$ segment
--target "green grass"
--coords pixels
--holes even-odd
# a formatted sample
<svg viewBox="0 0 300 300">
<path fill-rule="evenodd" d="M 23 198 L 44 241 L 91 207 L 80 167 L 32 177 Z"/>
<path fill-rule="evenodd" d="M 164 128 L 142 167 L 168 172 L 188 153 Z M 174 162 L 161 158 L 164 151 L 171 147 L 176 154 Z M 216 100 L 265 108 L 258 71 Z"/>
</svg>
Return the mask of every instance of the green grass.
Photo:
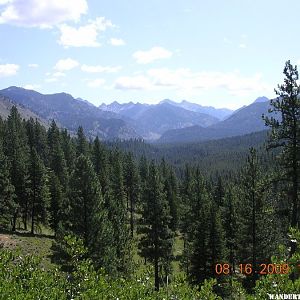
<svg viewBox="0 0 300 300">
<path fill-rule="evenodd" d="M 182 275 L 185 273 L 181 270 L 180 265 L 180 261 L 183 254 L 184 247 L 184 243 L 181 235 L 179 233 L 175 238 L 173 250 L 174 260 L 172 263 L 173 270 L 173 274 L 178 275 Z"/>
<path fill-rule="evenodd" d="M 0 232 L 0 243 L 1 241 L 1 236 L 7 239 L 5 246 L 7 248 L 20 250 L 21 254 L 26 255 L 33 255 L 41 257 L 41 263 L 44 268 L 54 268 L 58 266 L 52 261 L 53 257 L 53 251 L 52 246 L 54 241 L 53 232 L 49 228 L 43 227 L 36 231 L 40 232 L 34 235 L 30 234 L 30 227 L 28 231 L 19 229 L 16 233 L 6 232 Z M 135 276 L 139 277 L 146 273 L 153 273 L 153 266 L 148 262 L 144 264 L 144 258 L 139 255 L 138 244 L 138 239 L 141 237 L 135 233 L 134 238 L 133 252 L 134 272 Z M 180 267 L 180 260 L 183 253 L 183 240 L 181 235 L 177 233 L 174 242 L 173 250 L 174 260 L 172 262 L 173 276 L 182 275 L 183 273 Z"/>
<path fill-rule="evenodd" d="M 54 241 L 54 238 L 50 229 L 44 228 L 40 228 L 39 233 L 34 235 L 30 234 L 30 228 L 29 231 L 22 230 L 18 230 L 14 233 L 5 231 L 0 232 L 0 241 L 2 240 L 4 243 L 4 248 L 14 249 L 18 249 L 22 255 L 33 255 L 37 256 L 41 258 L 41 265 L 45 268 L 53 268 L 58 267 L 52 263 L 51 259 L 53 252 L 51 248 Z"/>
</svg>

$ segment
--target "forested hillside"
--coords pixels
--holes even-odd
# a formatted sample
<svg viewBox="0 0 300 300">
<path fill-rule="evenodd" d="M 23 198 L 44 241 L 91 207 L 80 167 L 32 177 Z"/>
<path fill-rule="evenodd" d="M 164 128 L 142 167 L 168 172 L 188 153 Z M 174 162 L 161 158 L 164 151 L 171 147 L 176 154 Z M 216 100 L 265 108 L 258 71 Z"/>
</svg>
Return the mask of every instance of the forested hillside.
<svg viewBox="0 0 300 300">
<path fill-rule="evenodd" d="M 203 175 L 216 177 L 215 176 L 224 173 L 225 176 L 231 173 L 237 173 L 244 164 L 249 152 L 249 148 L 253 147 L 256 148 L 263 164 L 266 165 L 271 165 L 270 160 L 274 159 L 274 151 L 266 151 L 266 146 L 269 132 L 267 130 L 240 136 L 227 138 L 216 140 L 191 143 L 150 144 L 140 139 L 130 140 L 117 140 L 113 142 L 103 142 L 110 148 L 132 153 L 138 160 L 143 156 L 149 159 L 153 159 L 158 162 L 164 158 L 167 162 L 173 166 L 178 174 L 184 169 L 185 165 L 193 165 L 196 163 L 200 168 Z"/>
<path fill-rule="evenodd" d="M 35 255 L 25 256 L 16 250 L 3 244 L 0 250 L 0 299 L 247 299 L 267 299 L 269 293 L 300 293 L 299 264 L 300 251 L 299 244 L 299 151 L 300 147 L 299 130 L 299 91 L 297 69 L 287 62 L 285 68 L 286 82 L 277 90 L 278 98 L 271 101 L 271 110 L 276 111 L 282 116 L 281 121 L 264 115 L 264 121 L 271 131 L 266 145 L 277 151 L 268 153 L 262 145 L 267 133 L 203 144 L 182 145 L 172 150 L 172 145 L 165 148 L 153 148 L 138 141 L 128 144 L 127 150 L 142 147 L 134 154 L 120 149 L 121 144 L 107 145 L 101 142 L 98 137 L 92 140 L 86 138 L 83 128 L 79 126 L 76 137 L 72 137 L 67 130 L 60 130 L 54 120 L 47 130 L 35 119 L 23 120 L 16 107 L 12 107 L 7 119 L 0 119 L 0 231 L 8 237 L 12 234 L 28 234 L 39 237 L 46 229 L 53 242 L 50 255 L 52 267 L 42 267 Z M 206 171 L 218 160 L 218 154 L 234 165 L 233 169 L 222 168 L 216 177 Z M 257 147 L 249 149 L 244 157 L 244 150 L 252 140 Z M 173 161 L 180 159 L 189 164 L 180 163 L 175 168 Z M 211 154 L 210 159 L 201 165 L 201 159 Z M 222 154 L 222 145 L 227 149 L 228 155 Z M 236 164 L 236 153 L 243 153 Z M 167 154 L 165 159 L 160 153 Z"/>
</svg>

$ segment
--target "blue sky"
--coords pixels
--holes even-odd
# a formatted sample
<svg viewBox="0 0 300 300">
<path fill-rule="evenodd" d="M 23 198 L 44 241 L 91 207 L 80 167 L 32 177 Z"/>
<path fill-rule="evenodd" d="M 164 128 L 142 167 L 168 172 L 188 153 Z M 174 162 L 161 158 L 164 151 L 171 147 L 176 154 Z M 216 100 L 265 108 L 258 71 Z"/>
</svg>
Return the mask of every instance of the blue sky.
<svg viewBox="0 0 300 300">
<path fill-rule="evenodd" d="M 66 92 L 89 101 L 97 105 L 114 101 L 156 103 L 166 98 L 178 101 L 185 99 L 199 104 L 220 107 L 236 108 L 250 103 L 260 96 L 274 97 L 274 88 L 283 81 L 282 71 L 286 60 L 290 59 L 293 64 L 300 64 L 299 14 L 300 8 L 300 0 L 280 0 L 213 0 L 209 1 L 199 0 L 112 0 L 108 1 L 88 0 L 0 0 L 0 89 L 14 85 L 36 90 L 43 93 Z"/>
</svg>

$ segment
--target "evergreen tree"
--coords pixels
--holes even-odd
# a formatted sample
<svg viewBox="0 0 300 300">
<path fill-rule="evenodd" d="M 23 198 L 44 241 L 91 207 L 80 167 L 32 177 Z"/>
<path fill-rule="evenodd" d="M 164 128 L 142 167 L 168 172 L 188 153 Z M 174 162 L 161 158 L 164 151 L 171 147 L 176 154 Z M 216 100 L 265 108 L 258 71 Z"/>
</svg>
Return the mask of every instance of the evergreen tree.
<svg viewBox="0 0 300 300">
<path fill-rule="evenodd" d="M 194 224 L 191 218 L 191 214 L 193 211 L 192 204 L 194 203 L 193 199 L 194 195 L 193 191 L 195 184 L 195 178 L 192 174 L 191 168 L 187 164 L 185 167 L 183 180 L 180 191 L 181 196 L 180 219 L 180 229 L 183 235 L 184 246 L 183 247 L 183 267 L 188 277 L 190 273 L 189 266 L 190 268 L 190 255 L 191 247 L 189 241 L 189 233 L 191 228 Z"/>
<path fill-rule="evenodd" d="M 277 241 L 273 241 L 271 233 L 267 231 L 273 226 L 268 222 L 274 218 L 270 213 L 270 209 L 267 205 L 267 185 L 263 178 L 260 167 L 260 164 L 255 149 L 251 148 L 249 156 L 245 167 L 243 168 L 241 176 L 241 187 L 239 191 L 239 196 L 240 198 L 238 204 L 239 208 L 239 221 L 238 225 L 239 231 L 239 240 L 237 244 L 238 247 L 240 263 L 251 263 L 253 269 L 252 276 L 246 278 L 250 287 L 253 287 L 258 277 L 258 265 L 269 261 L 272 254 L 269 249 Z"/>
<path fill-rule="evenodd" d="M 170 210 L 171 220 L 170 227 L 174 233 L 177 229 L 178 225 L 178 212 L 179 200 L 178 191 L 177 180 L 173 170 L 170 169 L 168 173 L 168 177 L 165 181 L 165 189 L 167 200 L 169 204 Z"/>
<path fill-rule="evenodd" d="M 47 225 L 48 221 L 48 210 L 50 203 L 49 185 L 47 173 L 46 169 L 41 159 L 38 155 L 35 149 L 32 149 L 30 157 L 29 176 L 29 202 L 31 213 L 31 233 L 34 234 L 36 225 L 41 224 Z"/>
<path fill-rule="evenodd" d="M 130 231 L 128 227 L 128 220 L 126 207 L 127 199 L 124 184 L 124 179 L 122 161 L 121 155 L 119 151 L 114 151 L 116 152 L 111 153 L 110 162 L 111 167 L 110 174 L 110 183 L 108 192 L 106 194 L 106 203 L 109 215 L 109 219 L 111 220 L 113 229 L 113 238 L 115 245 L 116 257 L 118 261 L 117 267 L 117 271 L 124 274 L 130 272 L 132 264 L 131 259 L 131 236 Z"/>
<path fill-rule="evenodd" d="M 101 189 L 103 194 L 107 191 L 108 185 L 108 163 L 107 152 L 97 136 L 93 143 L 92 152 L 92 160 L 95 171 L 99 179 L 99 181 L 101 185 Z"/>
<path fill-rule="evenodd" d="M 15 231 L 16 227 L 17 218 L 21 215 L 23 219 L 26 230 L 26 226 L 28 207 L 27 183 L 28 177 L 28 168 L 29 152 L 26 133 L 25 128 L 23 125 L 20 115 L 18 112 L 17 107 L 13 106 L 7 119 L 4 142 L 4 150 L 9 162 L 11 182 L 15 189 L 16 199 L 16 204 L 17 204 L 12 223 L 12 230 Z"/>
<path fill-rule="evenodd" d="M 291 202 L 291 214 L 290 225 L 293 227 L 299 226 L 299 192 L 300 170 L 300 98 L 299 100 L 300 87 L 298 81 L 299 77 L 297 67 L 292 65 L 289 60 L 287 61 L 283 72 L 285 76 L 283 84 L 279 85 L 277 90 L 275 90 L 278 97 L 270 101 L 271 107 L 268 111 L 280 115 L 280 119 L 273 117 L 269 117 L 263 116 L 267 126 L 271 127 L 272 130 L 269 143 L 269 148 L 281 148 L 279 159 L 282 168 L 281 173 L 281 178 L 288 183 L 287 199 Z M 291 256 L 295 251 L 295 243 L 291 243 Z"/>
<path fill-rule="evenodd" d="M 89 152 L 89 146 L 82 126 L 79 126 L 77 133 L 76 146 L 76 151 L 77 157 L 81 155 L 82 154 L 86 156 L 88 156 Z"/>
<path fill-rule="evenodd" d="M 63 191 L 59 179 L 52 170 L 49 177 L 50 179 L 49 189 L 50 195 L 50 211 L 49 224 L 51 228 L 54 232 L 55 236 L 57 236 L 58 231 L 61 226 L 66 223 L 67 219 L 66 220 L 67 212 L 65 209 L 66 201 L 66 196 Z"/>
<path fill-rule="evenodd" d="M 112 256 L 113 248 L 113 242 L 111 234 L 111 227 L 104 204 L 99 183 L 91 162 L 88 158 L 82 154 L 75 160 L 75 167 L 70 180 L 70 204 L 71 206 L 69 220 L 70 218 L 70 230 L 81 238 L 82 238 L 86 247 L 88 247 L 90 257 L 91 257 L 97 266 L 104 266 L 109 272 L 110 270 L 109 262 L 115 258 Z"/>
<path fill-rule="evenodd" d="M 190 202 L 190 208 L 188 216 L 189 220 L 189 225 L 187 237 L 188 239 L 187 246 L 189 258 L 188 258 L 190 266 L 189 275 L 191 281 L 198 283 L 203 282 L 211 273 L 210 271 L 211 267 L 209 263 L 209 259 L 211 255 L 209 247 L 210 223 L 211 201 L 210 196 L 206 188 L 204 180 L 197 167 L 194 177 L 194 183 L 192 187 Z"/>
<path fill-rule="evenodd" d="M 168 269 L 172 254 L 173 239 L 174 234 L 170 228 L 171 217 L 170 214 L 170 209 L 163 190 L 163 186 L 157 168 L 152 160 L 149 169 L 149 175 L 146 188 L 141 223 L 139 231 L 142 235 L 139 245 L 140 252 L 142 256 L 149 259 L 154 264 L 155 284 L 155 289 L 159 291 L 159 269 L 164 266 L 167 271 Z"/>
<path fill-rule="evenodd" d="M 59 228 L 67 222 L 66 218 L 69 203 L 67 198 L 68 192 L 69 179 L 65 157 L 62 147 L 62 140 L 60 132 L 54 120 L 53 120 L 50 127 L 48 131 L 49 157 L 49 166 L 52 172 L 50 177 L 51 181 L 50 186 L 50 196 L 51 200 L 50 211 L 51 215 L 50 220 L 50 226 L 54 231 L 56 235 Z"/>
<path fill-rule="evenodd" d="M 208 260 L 209 269 L 208 267 L 209 277 L 213 277 L 215 274 L 215 268 L 216 264 L 223 262 L 225 260 L 226 256 L 225 230 L 224 229 L 222 219 L 222 215 L 220 209 L 217 204 L 213 201 L 211 201 L 210 210 L 209 220 L 210 224 L 209 232 L 208 249 L 209 253 Z"/>
<path fill-rule="evenodd" d="M 219 174 L 217 177 L 217 183 L 214 190 L 214 200 L 218 205 L 219 206 L 223 206 L 224 195 L 225 193 L 221 176 Z"/>
<path fill-rule="evenodd" d="M 129 206 L 130 216 L 130 223 L 131 235 L 133 238 L 134 232 L 134 226 L 135 222 L 134 215 L 136 211 L 136 205 L 139 201 L 140 195 L 140 179 L 138 171 L 131 154 L 126 155 L 125 173 L 124 177 L 125 181 L 125 188 L 127 196 L 127 201 Z"/>
<path fill-rule="evenodd" d="M 73 139 L 70 136 L 70 135 L 66 129 L 65 129 L 61 131 L 61 144 L 64 155 L 66 162 L 68 172 L 69 174 L 72 172 L 70 171 L 74 169 L 74 164 L 76 156 L 75 144 Z"/>
<path fill-rule="evenodd" d="M 148 178 L 149 172 L 149 168 L 147 160 L 145 156 L 143 155 L 142 155 L 139 162 L 139 171 L 141 180 L 141 184 L 143 188 L 144 187 L 146 182 Z"/>
<path fill-rule="evenodd" d="M 8 161 L 4 154 L 2 150 L 2 146 L 0 143 L 0 224 L 6 228 L 9 228 L 12 222 L 15 212 L 17 208 L 17 204 L 15 201 L 14 187 L 11 183 L 10 178 Z"/>
<path fill-rule="evenodd" d="M 66 189 L 67 183 L 68 185 L 67 170 L 66 163 L 64 153 L 62 147 L 62 143 L 60 133 L 55 121 L 52 121 L 51 125 L 48 131 L 49 156 L 49 167 L 53 170 L 55 174 L 59 179 L 60 184 Z"/>
<path fill-rule="evenodd" d="M 224 205 L 223 209 L 224 223 L 226 246 L 228 253 L 228 262 L 232 268 L 234 274 L 237 266 L 237 246 L 239 241 L 237 233 L 238 225 L 238 207 L 237 207 L 239 191 L 235 186 L 230 186 L 225 190 L 224 199 Z"/>
</svg>

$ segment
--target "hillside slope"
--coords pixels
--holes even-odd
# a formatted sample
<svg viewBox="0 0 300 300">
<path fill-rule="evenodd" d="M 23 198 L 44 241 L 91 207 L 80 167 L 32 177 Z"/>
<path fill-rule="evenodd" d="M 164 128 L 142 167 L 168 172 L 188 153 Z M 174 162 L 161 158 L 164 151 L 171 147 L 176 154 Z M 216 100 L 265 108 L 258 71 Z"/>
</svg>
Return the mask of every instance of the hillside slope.
<svg viewBox="0 0 300 300">
<path fill-rule="evenodd" d="M 79 99 L 75 99 L 70 95 L 65 93 L 61 93 L 46 95 L 34 91 L 16 87 L 10 87 L 0 91 L 0 95 L 8 97 L 17 103 L 27 108 L 46 120 L 55 120 L 63 126 L 70 130 L 71 132 L 75 132 L 80 125 L 83 126 L 87 134 L 92 137 L 98 136 L 103 139 L 110 139 L 119 138 L 123 139 L 139 137 L 138 136 L 133 128 L 123 120 L 117 118 L 117 115 L 110 112 L 105 112 L 93 105 Z"/>
</svg>

